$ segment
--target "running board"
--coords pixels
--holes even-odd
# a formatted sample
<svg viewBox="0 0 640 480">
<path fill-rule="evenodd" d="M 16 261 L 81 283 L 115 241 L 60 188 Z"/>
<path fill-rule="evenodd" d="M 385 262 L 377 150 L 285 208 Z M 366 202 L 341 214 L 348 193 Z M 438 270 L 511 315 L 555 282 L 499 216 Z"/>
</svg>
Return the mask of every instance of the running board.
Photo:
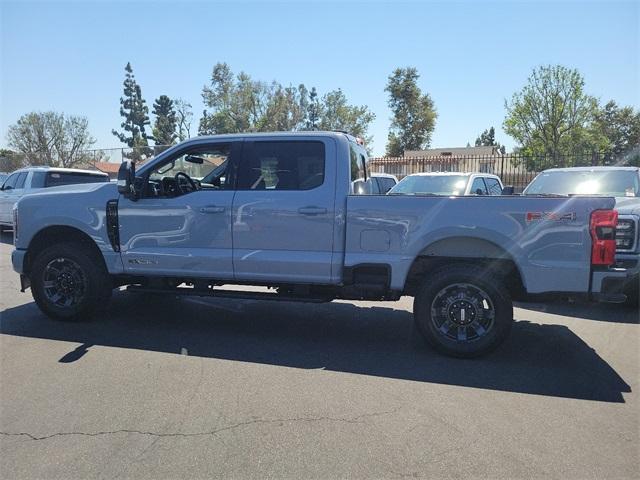
<svg viewBox="0 0 640 480">
<path fill-rule="evenodd" d="M 166 294 L 184 296 L 192 296 L 239 299 L 248 300 L 264 300 L 288 302 L 317 303 L 326 303 L 332 301 L 332 298 L 322 297 L 287 296 L 274 293 L 211 289 L 207 290 L 181 287 L 170 289 L 154 288 L 150 288 L 134 285 L 129 285 L 126 290 L 129 292 L 141 293 Z"/>
</svg>

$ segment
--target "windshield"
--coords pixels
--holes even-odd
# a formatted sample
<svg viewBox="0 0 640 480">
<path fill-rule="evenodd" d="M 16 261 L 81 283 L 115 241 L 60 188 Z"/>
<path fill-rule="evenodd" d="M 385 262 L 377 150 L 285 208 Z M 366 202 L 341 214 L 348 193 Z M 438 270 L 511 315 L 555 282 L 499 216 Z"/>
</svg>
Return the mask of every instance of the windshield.
<svg viewBox="0 0 640 480">
<path fill-rule="evenodd" d="M 537 176 L 524 191 L 524 195 L 547 194 L 554 194 L 567 195 L 571 194 L 602 195 L 621 197 L 628 196 L 635 197 L 640 196 L 640 189 L 638 173 L 633 170 L 599 170 L 586 171 L 581 170 L 577 171 L 556 171 L 544 172 Z"/>
<path fill-rule="evenodd" d="M 416 175 L 414 176 L 408 176 L 403 179 L 390 190 L 388 194 L 414 194 L 418 195 L 422 194 L 443 195 L 463 195 L 468 181 L 468 177 L 461 175 Z"/>
</svg>

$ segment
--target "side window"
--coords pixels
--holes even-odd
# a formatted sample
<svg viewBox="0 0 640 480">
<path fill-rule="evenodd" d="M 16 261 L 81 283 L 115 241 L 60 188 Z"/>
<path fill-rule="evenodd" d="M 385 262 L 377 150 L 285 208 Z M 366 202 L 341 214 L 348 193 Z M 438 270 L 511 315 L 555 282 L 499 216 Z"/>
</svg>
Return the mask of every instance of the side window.
<svg viewBox="0 0 640 480">
<path fill-rule="evenodd" d="M 20 189 L 24 188 L 24 186 L 28 173 L 29 172 L 23 172 L 18 175 L 14 189 Z"/>
<path fill-rule="evenodd" d="M 473 182 L 470 190 L 470 194 L 487 195 L 487 190 L 484 181 L 481 177 L 476 177 Z"/>
<path fill-rule="evenodd" d="M 39 171 L 34 171 L 32 174 L 31 184 L 31 188 L 45 188 L 46 172 L 40 171 Z"/>
<path fill-rule="evenodd" d="M 257 141 L 245 146 L 246 154 L 243 159 L 238 178 L 238 188 L 248 190 L 309 190 L 320 186 L 324 183 L 325 163 L 325 150 L 323 142 L 313 141 Z"/>
<path fill-rule="evenodd" d="M 3 185 L 3 188 L 6 190 L 14 189 L 19 175 L 18 173 L 13 173 L 15 174 L 10 175 L 7 179 Z"/>
<path fill-rule="evenodd" d="M 396 184 L 393 179 L 385 177 L 378 179 L 381 181 L 382 187 L 381 193 L 385 193 L 385 194 Z"/>
<path fill-rule="evenodd" d="M 489 194 L 490 195 L 501 195 L 502 191 L 502 189 L 499 182 L 494 178 L 485 178 L 485 182 L 487 186 Z"/>
</svg>

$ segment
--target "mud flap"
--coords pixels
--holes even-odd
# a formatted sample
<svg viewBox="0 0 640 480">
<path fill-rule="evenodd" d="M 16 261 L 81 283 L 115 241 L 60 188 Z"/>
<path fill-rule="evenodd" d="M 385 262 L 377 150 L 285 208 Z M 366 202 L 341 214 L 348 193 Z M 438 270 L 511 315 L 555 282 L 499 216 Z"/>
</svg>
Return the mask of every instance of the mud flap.
<svg viewBox="0 0 640 480">
<path fill-rule="evenodd" d="M 30 279 L 26 276 L 21 274 L 20 277 L 20 283 L 21 287 L 20 291 L 24 293 L 25 291 L 31 287 Z"/>
</svg>

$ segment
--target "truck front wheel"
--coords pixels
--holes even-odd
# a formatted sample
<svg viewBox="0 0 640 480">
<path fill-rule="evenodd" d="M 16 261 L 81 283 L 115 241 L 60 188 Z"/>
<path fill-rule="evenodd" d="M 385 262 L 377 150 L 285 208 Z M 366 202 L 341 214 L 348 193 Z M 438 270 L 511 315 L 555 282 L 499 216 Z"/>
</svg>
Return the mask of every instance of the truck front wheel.
<svg viewBox="0 0 640 480">
<path fill-rule="evenodd" d="M 68 244 L 55 244 L 45 249 L 35 258 L 31 270 L 30 277 L 33 296 L 39 308 L 48 316 L 57 320 L 78 321 L 87 319 L 98 310 L 106 305 L 112 293 L 112 283 L 101 258 L 89 247 L 81 243 L 70 243 Z"/>
<path fill-rule="evenodd" d="M 414 300 L 414 318 L 418 329 L 428 343 L 441 353 L 451 356 L 468 358 L 482 355 L 494 349 L 502 343 L 509 334 L 513 321 L 513 306 L 509 293 L 500 277 L 477 265 L 455 264 L 450 266 L 442 267 L 431 273 L 419 289 Z"/>
</svg>

